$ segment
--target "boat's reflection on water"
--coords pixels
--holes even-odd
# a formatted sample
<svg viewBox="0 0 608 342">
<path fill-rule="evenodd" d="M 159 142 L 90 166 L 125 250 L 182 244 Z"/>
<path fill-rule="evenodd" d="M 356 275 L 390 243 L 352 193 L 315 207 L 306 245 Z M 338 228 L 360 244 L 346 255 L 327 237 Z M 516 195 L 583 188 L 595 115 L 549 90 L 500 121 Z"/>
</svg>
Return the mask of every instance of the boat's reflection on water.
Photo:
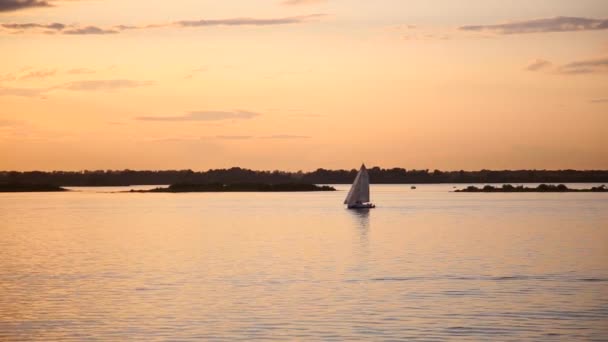
<svg viewBox="0 0 608 342">
<path fill-rule="evenodd" d="M 349 209 L 348 211 L 352 216 L 357 224 L 358 224 L 360 228 L 364 229 L 368 229 L 369 227 L 369 223 L 370 209 L 365 208 L 367 209 Z"/>
<path fill-rule="evenodd" d="M 370 227 L 370 209 L 350 209 L 346 211 L 351 215 L 354 222 L 355 226 L 359 232 L 360 238 L 362 242 L 367 242 L 368 238 L 368 234 Z"/>
<path fill-rule="evenodd" d="M 369 233 L 370 227 L 370 209 L 348 209 L 347 211 L 353 222 L 352 227 L 353 242 L 352 249 L 353 255 L 356 261 L 352 266 L 351 271 L 353 272 L 351 276 L 355 279 L 363 279 L 369 270 L 370 246 L 370 237 Z"/>
</svg>

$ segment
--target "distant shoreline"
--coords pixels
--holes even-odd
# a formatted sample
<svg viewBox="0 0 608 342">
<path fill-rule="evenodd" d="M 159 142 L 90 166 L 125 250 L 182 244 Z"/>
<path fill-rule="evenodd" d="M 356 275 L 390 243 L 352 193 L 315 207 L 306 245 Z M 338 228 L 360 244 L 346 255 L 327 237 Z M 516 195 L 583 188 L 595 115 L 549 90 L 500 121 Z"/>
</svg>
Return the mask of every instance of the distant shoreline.
<svg viewBox="0 0 608 342">
<path fill-rule="evenodd" d="M 266 171 L 260 171 L 234 167 L 227 169 L 213 169 L 205 171 L 181 170 L 138 170 L 54 171 L 50 172 L 38 171 L 19 172 L 15 171 L 0 171 L 0 184 L 15 183 L 46 184 L 55 184 L 63 186 L 130 186 L 186 183 L 197 184 L 210 184 L 214 183 L 231 184 L 251 183 L 262 184 L 302 183 L 311 184 L 352 184 L 358 170 L 340 170 L 318 169 L 310 172 Z M 555 183 L 608 183 L 608 170 L 496 170 L 462 171 L 418 170 L 414 169 L 368 167 L 371 183 L 376 184 L 491 184 Z"/>
<path fill-rule="evenodd" d="M 328 191 L 337 191 L 333 186 L 297 183 L 273 184 L 245 183 L 239 184 L 223 184 L 219 183 L 207 184 L 200 184 L 180 183 L 178 184 L 173 184 L 167 187 L 162 187 L 146 190 L 139 190 L 133 189 L 126 191 L 117 191 L 123 193 L 177 193 L 200 192 L 305 192 Z M 27 192 L 64 192 L 72 190 L 58 186 L 46 184 L 12 183 L 8 184 L 0 184 L 0 193 Z"/>
<path fill-rule="evenodd" d="M 283 183 L 279 184 L 251 183 L 224 184 L 220 183 L 203 184 L 185 183 L 179 183 L 163 187 L 158 187 L 151 189 L 140 190 L 136 189 L 122 190 L 114 191 L 117 193 L 182 193 L 205 192 L 309 192 L 338 191 L 333 186 L 301 183 Z M 502 186 L 488 184 L 480 185 L 471 185 L 462 189 L 454 189 L 449 192 L 466 193 L 542 193 L 585 192 L 608 192 L 608 187 L 604 185 L 583 189 L 569 188 L 563 184 L 541 184 L 535 187 L 528 187 L 521 185 L 502 184 Z M 48 184 L 12 183 L 8 184 L 0 184 L 0 193 L 41 192 L 61 192 L 78 191 L 80 190 L 70 189 L 60 186 Z M 375 184 L 378 185 L 392 185 L 390 184 Z M 405 185 L 403 184 L 391 184 L 394 185 Z"/>
<path fill-rule="evenodd" d="M 64 188 L 59 186 L 47 184 L 41 184 L 19 183 L 11 183 L 9 184 L 0 184 L 0 193 L 15 192 L 65 192 L 70 190 Z"/>
<path fill-rule="evenodd" d="M 515 186 L 509 184 L 505 184 L 501 187 L 496 187 L 489 185 L 485 185 L 482 189 L 475 186 L 470 186 L 464 189 L 455 190 L 454 192 L 463 193 L 461 192 L 478 193 L 482 192 L 485 193 L 501 193 L 544 192 L 560 193 L 563 192 L 608 192 L 608 188 L 604 185 L 599 186 L 588 189 L 575 189 L 569 188 L 563 184 L 555 185 L 541 184 L 534 188 L 530 187 L 524 187 L 523 185 Z"/>
<path fill-rule="evenodd" d="M 133 189 L 125 192 L 132 193 L 179 193 L 202 192 L 304 192 L 327 191 L 335 191 L 337 190 L 333 187 L 325 185 L 321 186 L 313 184 L 287 183 L 285 184 L 253 184 L 249 183 L 235 184 L 221 184 L 217 183 L 213 184 L 193 184 L 186 183 L 182 184 L 175 184 L 162 188 L 156 188 L 148 190 L 137 190 Z"/>
</svg>

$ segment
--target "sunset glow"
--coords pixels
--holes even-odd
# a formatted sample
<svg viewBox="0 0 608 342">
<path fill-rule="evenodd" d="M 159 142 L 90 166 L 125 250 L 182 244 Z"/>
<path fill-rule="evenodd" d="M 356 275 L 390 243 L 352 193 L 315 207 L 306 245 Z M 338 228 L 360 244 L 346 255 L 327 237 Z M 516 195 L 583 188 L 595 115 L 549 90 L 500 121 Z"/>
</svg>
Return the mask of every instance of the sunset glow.
<svg viewBox="0 0 608 342">
<path fill-rule="evenodd" d="M 462 1 L 423 0 L 343 1 L 279 0 L 171 1 L 118 0 L 42 1 L 0 0 L 0 170 L 163 169 L 202 169 L 236 166 L 258 169 L 309 170 L 319 168 L 352 168 L 361 164 L 439 169 L 608 169 L 608 4 L 603 0 L 567 0 L 535 1 L 535 6 L 525 6 L 529 1 L 478 0 Z"/>
</svg>

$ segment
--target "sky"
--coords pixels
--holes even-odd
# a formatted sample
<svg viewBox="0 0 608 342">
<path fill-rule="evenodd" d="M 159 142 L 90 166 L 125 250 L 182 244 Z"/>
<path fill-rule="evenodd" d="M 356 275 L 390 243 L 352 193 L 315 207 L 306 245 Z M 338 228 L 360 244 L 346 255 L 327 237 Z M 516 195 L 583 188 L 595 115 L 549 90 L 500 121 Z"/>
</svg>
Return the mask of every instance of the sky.
<svg viewBox="0 0 608 342">
<path fill-rule="evenodd" d="M 352 169 L 363 163 L 389 168 L 460 170 L 493 169 L 608 169 L 608 1 L 602 0 L 179 0 L 0 0 L 0 170 L 192 169 L 201 170 L 236 166 L 267 170 Z"/>
</svg>

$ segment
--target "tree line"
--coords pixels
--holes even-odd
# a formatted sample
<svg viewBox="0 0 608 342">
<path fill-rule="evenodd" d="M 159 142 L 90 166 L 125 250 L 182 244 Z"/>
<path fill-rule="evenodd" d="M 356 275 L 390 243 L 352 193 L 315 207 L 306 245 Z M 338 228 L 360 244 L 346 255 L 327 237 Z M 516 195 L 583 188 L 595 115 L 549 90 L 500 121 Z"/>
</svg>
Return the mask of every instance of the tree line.
<svg viewBox="0 0 608 342">
<path fill-rule="evenodd" d="M 180 183 L 203 184 L 219 183 L 224 184 L 252 183 L 267 184 L 302 183 L 313 184 L 352 184 L 358 170 L 330 170 L 321 168 L 311 172 L 259 171 L 234 167 L 227 169 L 213 169 L 206 171 L 178 170 L 115 170 L 53 171 L 49 172 L 39 171 L 0 171 L 0 184 L 28 183 L 33 184 L 51 184 L 61 186 L 112 186 L 173 184 Z M 374 167 L 369 169 L 371 183 L 380 184 L 421 184 L 444 183 L 572 183 L 576 182 L 587 183 L 599 183 L 608 182 L 608 170 L 487 170 L 473 171 L 407 170 L 403 168 L 386 168 Z"/>
</svg>

